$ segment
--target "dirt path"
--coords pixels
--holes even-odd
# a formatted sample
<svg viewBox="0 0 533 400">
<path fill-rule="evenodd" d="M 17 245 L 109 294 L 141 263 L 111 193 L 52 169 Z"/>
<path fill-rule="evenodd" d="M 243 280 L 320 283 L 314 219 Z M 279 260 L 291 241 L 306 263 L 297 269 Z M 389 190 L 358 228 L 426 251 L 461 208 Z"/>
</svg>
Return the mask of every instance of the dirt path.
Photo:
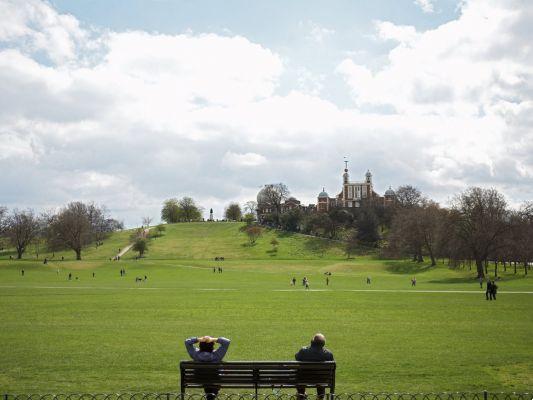
<svg viewBox="0 0 533 400">
<path fill-rule="evenodd" d="M 117 258 L 121 257 L 125 254 L 133 247 L 133 243 L 132 243 L 121 249 L 121 250 L 116 256 Z M 149 227 L 144 230 L 144 237 L 146 237 L 148 235 L 149 231 L 151 228 Z"/>
</svg>

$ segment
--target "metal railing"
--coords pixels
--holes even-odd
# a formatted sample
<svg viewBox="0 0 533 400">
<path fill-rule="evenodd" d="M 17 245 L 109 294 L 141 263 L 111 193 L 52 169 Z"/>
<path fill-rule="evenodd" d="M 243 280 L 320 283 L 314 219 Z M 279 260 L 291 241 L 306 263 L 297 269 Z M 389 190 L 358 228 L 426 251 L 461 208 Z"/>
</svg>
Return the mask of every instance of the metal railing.
<svg viewBox="0 0 533 400">
<path fill-rule="evenodd" d="M 533 393 L 525 392 L 494 392 L 484 391 L 482 392 L 452 392 L 430 393 L 363 393 L 340 393 L 333 396 L 326 394 L 325 398 L 329 400 L 333 397 L 337 400 L 533 400 Z M 202 393 L 188 393 L 183 396 L 179 393 L 76 393 L 74 394 L 2 394 L 0 400 L 206 400 L 206 395 Z M 270 393 L 256 395 L 252 393 L 225 393 L 217 395 L 217 400 L 302 400 L 296 393 L 287 393 L 279 391 Z M 307 400 L 319 400 L 323 398 L 312 394 L 312 389 L 308 389 Z"/>
</svg>

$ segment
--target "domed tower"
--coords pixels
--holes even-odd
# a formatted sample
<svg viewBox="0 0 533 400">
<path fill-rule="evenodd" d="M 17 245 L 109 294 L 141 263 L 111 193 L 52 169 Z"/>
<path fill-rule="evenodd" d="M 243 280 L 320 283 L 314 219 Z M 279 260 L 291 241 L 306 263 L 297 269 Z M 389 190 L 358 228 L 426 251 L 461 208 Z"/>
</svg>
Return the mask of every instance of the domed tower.
<svg viewBox="0 0 533 400">
<path fill-rule="evenodd" d="M 371 184 L 372 182 L 372 175 L 370 171 L 368 169 L 365 175 L 367 184 L 368 183 Z"/>
<path fill-rule="evenodd" d="M 329 209 L 329 196 L 327 192 L 326 193 L 324 187 L 322 191 L 322 192 L 319 193 L 317 201 L 317 211 L 320 212 L 327 212 Z"/>
<path fill-rule="evenodd" d="M 392 189 L 390 185 L 388 191 L 387 189 L 384 195 L 384 204 L 386 205 L 390 205 L 394 203 L 396 199 L 396 195 L 393 189 Z"/>
</svg>

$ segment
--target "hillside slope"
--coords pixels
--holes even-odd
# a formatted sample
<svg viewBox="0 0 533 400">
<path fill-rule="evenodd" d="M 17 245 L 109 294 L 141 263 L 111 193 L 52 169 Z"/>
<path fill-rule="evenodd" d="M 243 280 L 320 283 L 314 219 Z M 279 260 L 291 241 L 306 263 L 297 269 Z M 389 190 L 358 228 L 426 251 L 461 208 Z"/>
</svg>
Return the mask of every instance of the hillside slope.
<svg viewBox="0 0 533 400">
<path fill-rule="evenodd" d="M 246 234 L 239 230 L 244 224 L 228 222 L 199 223 L 182 223 L 166 225 L 166 231 L 164 236 L 151 240 L 147 257 L 151 259 L 209 259 L 219 256 L 229 259 L 336 259 L 345 258 L 342 243 L 325 239 L 312 237 L 295 233 L 289 233 L 266 229 L 254 245 L 249 244 Z M 274 238 L 280 243 L 274 248 L 270 242 Z"/>
</svg>

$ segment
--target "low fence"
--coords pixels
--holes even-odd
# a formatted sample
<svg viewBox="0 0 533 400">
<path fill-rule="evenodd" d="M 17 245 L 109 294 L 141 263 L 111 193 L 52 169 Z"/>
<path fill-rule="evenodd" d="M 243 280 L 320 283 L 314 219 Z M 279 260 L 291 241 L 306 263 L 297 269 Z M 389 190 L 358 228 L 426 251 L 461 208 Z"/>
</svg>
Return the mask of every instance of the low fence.
<svg viewBox="0 0 533 400">
<path fill-rule="evenodd" d="M 335 400 L 533 400 L 533 393 L 515 392 L 454 392 L 432 393 L 342 393 L 334 395 Z M 78 393 L 76 394 L 3 394 L 0 400 L 206 400 L 206 395 L 198 393 L 188 393 L 183 396 L 179 393 L 113 393 L 109 394 L 101 393 L 96 394 Z M 256 395 L 252 393 L 225 393 L 217 396 L 217 400 L 300 400 L 296 393 L 283 393 L 279 391 L 270 393 Z M 312 400 L 321 398 L 312 394 L 308 394 L 307 399 Z M 328 393 L 326 399 L 331 400 Z"/>
</svg>

